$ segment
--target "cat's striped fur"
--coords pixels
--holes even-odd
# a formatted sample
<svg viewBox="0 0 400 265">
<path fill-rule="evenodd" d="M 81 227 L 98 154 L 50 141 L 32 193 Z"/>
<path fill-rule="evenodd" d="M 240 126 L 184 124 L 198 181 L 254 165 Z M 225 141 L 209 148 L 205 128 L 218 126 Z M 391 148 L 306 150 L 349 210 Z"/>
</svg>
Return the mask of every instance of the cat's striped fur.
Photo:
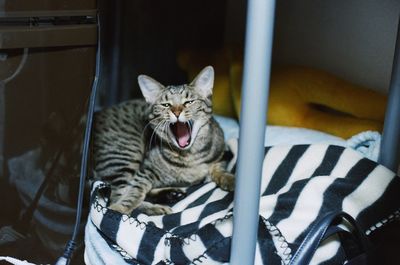
<svg viewBox="0 0 400 265">
<path fill-rule="evenodd" d="M 234 179 L 233 175 L 225 171 L 222 159 L 224 148 L 223 132 L 212 116 L 212 107 L 211 100 L 214 72 L 212 67 L 205 67 L 191 84 L 176 86 L 163 86 L 152 78 L 142 75 L 138 77 L 139 84 L 146 101 L 142 100 L 132 100 L 103 110 L 95 115 L 93 138 L 93 156 L 95 176 L 111 184 L 111 190 L 110 208 L 123 213 L 128 213 L 137 208 L 150 215 L 165 214 L 170 213 L 171 209 L 166 205 L 153 204 L 144 200 L 147 194 L 158 188 L 187 186 L 201 182 L 208 176 L 220 186 L 225 189 L 232 190 L 234 186 Z"/>
</svg>

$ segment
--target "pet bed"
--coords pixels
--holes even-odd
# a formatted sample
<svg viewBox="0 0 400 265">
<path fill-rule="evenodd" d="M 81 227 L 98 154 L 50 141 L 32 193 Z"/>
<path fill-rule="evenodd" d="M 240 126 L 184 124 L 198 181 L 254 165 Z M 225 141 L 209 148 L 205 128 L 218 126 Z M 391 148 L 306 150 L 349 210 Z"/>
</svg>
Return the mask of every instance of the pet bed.
<svg viewBox="0 0 400 265">
<path fill-rule="evenodd" d="M 370 235 L 400 216 L 397 204 L 394 199 L 400 191 L 399 177 L 389 170 L 350 148 L 325 144 L 314 144 L 310 145 L 280 145 L 266 148 L 263 171 L 260 206 L 258 237 L 255 258 L 255 264 L 288 264 L 313 223 L 329 212 L 339 210 L 347 212 L 358 221 L 365 234 Z M 213 183 L 206 183 L 187 189 L 187 197 L 172 206 L 173 214 L 162 216 L 148 216 L 135 211 L 130 217 L 107 209 L 107 196 L 108 188 L 104 183 L 96 182 L 92 191 L 90 212 L 85 235 L 85 262 L 92 265 L 111 264 L 221 264 L 229 263 L 230 246 L 232 233 L 233 205 L 233 194 L 220 189 Z M 343 252 L 337 238 L 328 238 L 318 249 L 312 259 L 312 264 L 335 264 L 343 262 Z M 232 153 L 236 153 L 235 143 L 231 141 Z"/>
</svg>

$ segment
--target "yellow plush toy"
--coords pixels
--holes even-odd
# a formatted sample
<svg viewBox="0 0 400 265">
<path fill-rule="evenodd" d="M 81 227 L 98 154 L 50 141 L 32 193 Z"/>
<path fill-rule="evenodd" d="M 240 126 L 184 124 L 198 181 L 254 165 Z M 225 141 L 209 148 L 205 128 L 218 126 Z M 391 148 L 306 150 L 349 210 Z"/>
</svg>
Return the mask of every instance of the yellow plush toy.
<svg viewBox="0 0 400 265">
<path fill-rule="evenodd" d="M 377 92 L 350 83 L 323 71 L 304 67 L 295 67 L 278 67 L 273 69 L 271 76 L 269 99 L 268 124 L 308 128 L 326 132 L 344 138 L 348 138 L 362 131 L 370 130 L 381 131 L 385 114 L 386 96 Z M 234 117 L 238 117 L 240 113 L 240 105 L 242 78 L 242 61 L 239 56 L 233 56 L 226 52 L 202 53 L 187 51 L 181 53 L 178 58 L 178 62 L 182 68 L 188 71 L 190 78 L 203 66 L 209 64 L 215 66 L 216 74 L 213 98 L 214 110 L 216 114 Z"/>
</svg>

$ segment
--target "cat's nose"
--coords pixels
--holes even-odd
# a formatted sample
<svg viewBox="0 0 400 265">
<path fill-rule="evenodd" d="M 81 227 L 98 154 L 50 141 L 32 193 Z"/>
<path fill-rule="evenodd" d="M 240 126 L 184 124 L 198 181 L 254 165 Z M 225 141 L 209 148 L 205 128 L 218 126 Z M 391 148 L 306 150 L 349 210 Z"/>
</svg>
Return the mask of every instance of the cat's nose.
<svg viewBox="0 0 400 265">
<path fill-rule="evenodd" d="M 178 118 L 180 114 L 182 111 L 180 110 L 173 110 L 174 115 Z"/>
<path fill-rule="evenodd" d="M 180 106 L 173 106 L 171 109 L 171 110 L 176 117 L 178 118 L 182 111 L 182 107 Z"/>
</svg>

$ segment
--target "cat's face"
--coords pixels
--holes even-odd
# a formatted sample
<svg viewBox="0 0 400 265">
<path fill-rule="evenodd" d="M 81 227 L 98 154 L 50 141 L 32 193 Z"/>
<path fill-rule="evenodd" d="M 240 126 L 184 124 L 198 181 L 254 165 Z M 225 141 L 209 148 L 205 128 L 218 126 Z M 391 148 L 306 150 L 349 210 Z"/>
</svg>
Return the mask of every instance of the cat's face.
<svg viewBox="0 0 400 265">
<path fill-rule="evenodd" d="M 142 75 L 138 77 L 139 84 L 146 101 L 152 105 L 152 111 L 149 117 L 151 126 L 155 132 L 162 140 L 172 144 L 179 149 L 189 149 L 196 140 L 196 137 L 201 127 L 205 125 L 211 117 L 212 113 L 211 97 L 214 78 L 214 71 L 212 67 L 208 66 L 202 70 L 192 83 L 178 86 L 164 86 L 153 79 L 147 76 Z"/>
</svg>

